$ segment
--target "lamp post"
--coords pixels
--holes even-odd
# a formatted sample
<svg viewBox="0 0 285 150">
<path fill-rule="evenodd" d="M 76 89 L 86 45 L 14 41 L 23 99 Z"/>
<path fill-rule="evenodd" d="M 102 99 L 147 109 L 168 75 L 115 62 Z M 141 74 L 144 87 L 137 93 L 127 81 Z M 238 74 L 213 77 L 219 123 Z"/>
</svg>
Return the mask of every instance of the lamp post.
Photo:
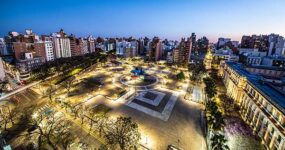
<svg viewBox="0 0 285 150">
<path fill-rule="evenodd" d="M 145 144 L 147 148 L 148 142 L 148 137 L 146 133 Z"/>
</svg>

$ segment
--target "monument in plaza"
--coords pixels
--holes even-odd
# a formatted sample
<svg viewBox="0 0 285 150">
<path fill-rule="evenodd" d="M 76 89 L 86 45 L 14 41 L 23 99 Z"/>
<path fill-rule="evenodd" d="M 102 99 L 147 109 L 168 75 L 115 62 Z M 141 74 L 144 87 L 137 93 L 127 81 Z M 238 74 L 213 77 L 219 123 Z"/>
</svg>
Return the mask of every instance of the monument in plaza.
<svg viewBox="0 0 285 150">
<path fill-rule="evenodd" d="M 135 67 L 135 69 L 130 72 L 133 73 L 134 76 L 140 76 L 144 74 L 144 72 L 142 68 L 140 67 Z"/>
<path fill-rule="evenodd" d="M 122 80 L 125 84 L 133 86 L 145 86 L 155 83 L 157 81 L 156 77 L 153 76 L 148 74 L 144 71 L 142 67 L 134 67 L 134 69 L 130 71 L 130 74 L 123 77 Z"/>
</svg>

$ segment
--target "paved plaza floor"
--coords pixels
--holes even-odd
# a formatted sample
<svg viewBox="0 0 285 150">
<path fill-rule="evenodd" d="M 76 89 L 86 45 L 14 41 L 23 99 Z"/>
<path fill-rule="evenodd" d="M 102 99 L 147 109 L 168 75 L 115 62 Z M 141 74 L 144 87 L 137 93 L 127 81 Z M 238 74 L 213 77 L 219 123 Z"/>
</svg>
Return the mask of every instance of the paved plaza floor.
<svg viewBox="0 0 285 150">
<path fill-rule="evenodd" d="M 187 84 L 179 91 L 173 91 L 175 90 L 160 88 L 162 87 L 160 82 L 150 86 L 144 86 L 132 88 L 125 85 L 120 82 L 121 74 L 116 74 L 112 80 L 112 83 L 117 86 L 127 88 L 127 93 L 115 101 L 107 99 L 103 96 L 98 96 L 89 100 L 89 101 L 84 104 L 94 106 L 101 104 L 105 104 L 103 105 L 112 109 L 107 115 L 112 118 L 115 118 L 121 116 L 131 117 L 134 121 L 138 123 L 141 135 L 141 142 L 140 144 L 152 150 L 166 150 L 168 145 L 174 144 L 186 150 L 204 150 L 206 147 L 202 131 L 201 118 L 202 105 L 189 101 L 184 100 L 184 89 L 187 89 Z M 158 73 L 154 69 L 153 74 Z"/>
<path fill-rule="evenodd" d="M 175 95 L 168 91 L 157 91 L 160 92 L 164 92 L 165 96 L 164 97 L 165 100 L 161 100 L 160 104 L 157 106 L 150 105 L 141 101 L 134 99 L 124 102 L 126 103 L 108 100 L 102 96 L 97 97 L 88 102 L 90 105 L 94 105 L 103 104 L 113 109 L 107 114 L 111 117 L 114 118 L 118 116 L 126 116 L 130 117 L 139 124 L 139 129 L 142 135 L 142 140 L 141 144 L 153 150 L 166 150 L 168 145 L 172 144 L 177 145 L 185 150 L 201 150 L 205 149 L 205 145 L 204 138 L 202 133 L 201 124 L 201 110 L 203 109 L 201 105 L 190 101 L 185 101 L 181 95 Z M 130 103 L 134 103 L 143 108 L 151 110 L 150 112 L 144 112 L 143 109 L 130 107 Z M 169 113 L 166 118 L 161 118 L 156 116 L 163 116 L 162 112 L 166 109 Z M 176 100 L 174 101 L 167 106 L 170 100 L 173 95 L 177 96 Z M 158 115 L 151 114 L 149 113 L 152 111 L 157 113 Z M 170 104 L 173 108 L 170 110 Z"/>
<path fill-rule="evenodd" d="M 138 94 L 140 95 L 136 97 L 127 104 L 128 106 L 137 110 L 145 113 L 153 117 L 159 118 L 160 119 L 164 121 L 167 121 L 169 118 L 171 114 L 173 108 L 175 104 L 178 97 L 178 94 L 176 93 L 172 93 L 165 91 L 157 91 L 154 90 L 150 91 L 145 91 Z"/>
</svg>

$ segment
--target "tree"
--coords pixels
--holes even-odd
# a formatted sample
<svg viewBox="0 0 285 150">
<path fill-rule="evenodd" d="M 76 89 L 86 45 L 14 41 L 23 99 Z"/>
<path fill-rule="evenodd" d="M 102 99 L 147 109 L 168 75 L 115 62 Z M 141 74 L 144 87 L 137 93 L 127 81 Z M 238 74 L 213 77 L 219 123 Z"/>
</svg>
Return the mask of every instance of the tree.
<svg viewBox="0 0 285 150">
<path fill-rule="evenodd" d="M 106 130 L 106 126 L 109 118 L 107 117 L 105 113 L 103 114 L 104 113 L 99 113 L 95 115 L 95 119 L 96 123 L 95 126 L 96 126 L 100 136 L 103 136 L 101 135 L 105 134 Z"/>
<path fill-rule="evenodd" d="M 224 122 L 222 114 L 218 109 L 216 102 L 210 101 L 206 104 L 207 121 L 209 128 L 215 131 L 217 131 L 221 130 L 224 126 L 225 123 Z"/>
<path fill-rule="evenodd" d="M 63 147 L 66 143 L 66 139 L 70 140 L 72 139 L 69 139 L 71 135 L 68 131 L 67 129 L 71 126 L 69 122 L 66 121 L 59 117 L 56 117 L 54 113 L 48 115 L 40 114 L 36 114 L 32 115 L 29 119 L 29 124 L 28 135 L 33 135 L 38 137 L 38 146 L 40 149 L 43 145 L 45 143 L 49 144 L 53 149 L 57 149 L 58 144 L 64 144 L 62 145 Z"/>
<path fill-rule="evenodd" d="M 18 117 L 19 119 L 20 109 L 18 108 L 13 108 L 8 105 L 3 105 L 1 106 L 0 107 L 0 121 L 1 119 L 0 126 L 5 130 L 3 131 L 7 131 L 7 125 L 10 124 L 14 125 L 15 123 L 15 121 Z"/>
<path fill-rule="evenodd" d="M 234 112 L 235 112 L 236 109 L 235 104 L 233 99 L 229 97 L 225 94 L 223 94 L 219 95 L 219 96 L 221 104 L 221 106 L 223 109 L 224 113 L 229 114 L 230 114 Z"/>
<path fill-rule="evenodd" d="M 179 80 L 185 80 L 185 76 L 183 72 L 184 71 L 179 71 L 181 72 L 176 75 Z"/>
<path fill-rule="evenodd" d="M 191 72 L 190 80 L 194 82 L 200 82 L 202 77 L 202 75 L 206 73 L 206 69 L 204 64 L 202 63 L 198 63 L 194 65 L 190 65 L 189 70 L 191 70 L 192 74 Z"/>
<path fill-rule="evenodd" d="M 9 114 L 10 108 L 2 107 L 0 107 L 0 118 L 1 122 L 0 123 L 0 127 L 5 131 L 7 131 L 7 126 L 10 122 Z"/>
<path fill-rule="evenodd" d="M 107 62 L 108 56 L 106 54 L 101 54 L 98 60 L 100 63 L 101 61 L 101 65 L 102 67 L 104 63 L 105 64 Z"/>
<path fill-rule="evenodd" d="M 226 144 L 227 140 L 225 139 L 224 135 L 217 133 L 216 133 L 211 137 L 210 141 L 211 139 L 211 144 L 212 150 L 229 150 L 228 144 L 227 146 Z"/>
<path fill-rule="evenodd" d="M 138 145 L 141 136 L 138 130 L 138 126 L 137 123 L 133 122 L 130 117 L 119 117 L 115 120 L 117 121 L 112 122 L 107 131 L 106 136 L 105 134 L 106 141 L 108 144 L 114 146 L 118 144 L 121 150 L 126 150 L 137 145 Z"/>
<path fill-rule="evenodd" d="M 52 102 L 52 98 L 54 93 L 54 88 L 52 84 L 50 84 L 45 93 L 46 93 L 50 101 L 51 102 Z"/>
<path fill-rule="evenodd" d="M 62 82 L 61 83 L 61 84 L 67 91 L 68 96 L 70 92 L 70 90 L 75 80 L 75 78 L 76 77 L 72 76 Z"/>
<path fill-rule="evenodd" d="M 82 113 L 79 111 L 83 110 L 83 107 L 81 105 L 77 105 L 73 107 L 71 105 L 70 109 L 71 108 L 72 115 L 73 114 L 76 120 L 77 117 L 81 117 L 78 115 Z"/>
<path fill-rule="evenodd" d="M 216 85 L 214 80 L 210 77 L 206 77 L 208 78 L 204 78 L 203 80 L 206 86 L 205 85 L 205 90 L 206 94 L 209 99 L 213 98 L 217 93 Z"/>
<path fill-rule="evenodd" d="M 39 91 L 41 96 L 46 96 L 46 90 L 42 84 L 38 84 L 35 86 L 33 87 L 39 90 L 37 91 Z"/>
</svg>

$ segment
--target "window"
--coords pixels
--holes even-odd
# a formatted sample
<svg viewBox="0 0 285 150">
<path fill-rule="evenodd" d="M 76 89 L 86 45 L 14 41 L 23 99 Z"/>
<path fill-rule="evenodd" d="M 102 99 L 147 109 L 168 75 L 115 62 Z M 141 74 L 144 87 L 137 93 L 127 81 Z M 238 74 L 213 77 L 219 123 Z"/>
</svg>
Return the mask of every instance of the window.
<svg viewBox="0 0 285 150">
<path fill-rule="evenodd" d="M 272 136 L 274 132 L 274 128 L 272 128 L 271 133 Z"/>
</svg>

